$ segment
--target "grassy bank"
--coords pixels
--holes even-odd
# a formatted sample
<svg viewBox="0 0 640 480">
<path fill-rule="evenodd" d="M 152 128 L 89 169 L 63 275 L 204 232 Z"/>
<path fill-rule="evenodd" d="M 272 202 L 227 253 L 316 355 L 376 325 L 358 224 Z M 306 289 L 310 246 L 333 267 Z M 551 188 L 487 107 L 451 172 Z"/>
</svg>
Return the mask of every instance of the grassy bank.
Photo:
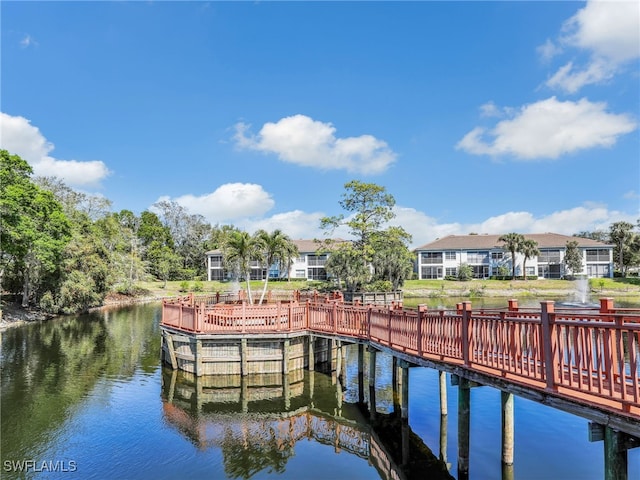
<svg viewBox="0 0 640 480">
<path fill-rule="evenodd" d="M 534 279 L 536 280 L 473 280 L 464 282 L 444 280 L 408 280 L 402 288 L 406 297 L 423 297 L 443 295 L 461 297 L 535 297 L 548 296 L 553 297 L 570 296 L 578 289 L 575 281 Z M 208 282 L 186 282 L 188 286 L 184 290 L 185 282 L 171 281 L 163 288 L 163 282 L 142 282 L 137 285 L 148 295 L 159 297 L 182 295 L 187 291 L 192 291 L 206 293 L 227 292 L 237 288 L 246 288 L 246 283 L 237 284 L 216 281 Z M 640 297 L 640 278 L 627 278 L 625 279 L 589 279 L 589 293 L 593 296 L 631 297 Z M 329 287 L 325 282 L 293 280 L 291 281 L 269 281 L 268 288 L 274 290 L 291 290 L 320 289 Z M 264 285 L 263 281 L 251 281 L 252 292 L 260 294 Z"/>
</svg>

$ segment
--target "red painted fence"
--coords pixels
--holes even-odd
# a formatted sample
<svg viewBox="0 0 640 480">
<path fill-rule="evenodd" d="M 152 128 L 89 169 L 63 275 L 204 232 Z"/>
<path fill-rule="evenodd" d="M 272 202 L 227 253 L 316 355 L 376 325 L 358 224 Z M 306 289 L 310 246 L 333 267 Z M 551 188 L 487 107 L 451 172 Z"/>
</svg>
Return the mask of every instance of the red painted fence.
<svg viewBox="0 0 640 480">
<path fill-rule="evenodd" d="M 162 326 L 198 334 L 248 334 L 296 332 L 326 333 L 372 342 L 415 357 L 459 366 L 620 414 L 640 420 L 640 309 L 614 309 L 612 299 L 602 299 L 600 309 L 555 309 L 555 302 L 542 302 L 540 310 L 518 309 L 516 301 L 511 301 L 508 310 L 471 310 L 471 301 L 460 304 L 456 310 L 434 310 L 347 304 L 338 299 L 316 297 L 302 302 L 297 299 L 261 305 L 234 302 L 207 304 L 191 296 L 163 302 Z"/>
</svg>

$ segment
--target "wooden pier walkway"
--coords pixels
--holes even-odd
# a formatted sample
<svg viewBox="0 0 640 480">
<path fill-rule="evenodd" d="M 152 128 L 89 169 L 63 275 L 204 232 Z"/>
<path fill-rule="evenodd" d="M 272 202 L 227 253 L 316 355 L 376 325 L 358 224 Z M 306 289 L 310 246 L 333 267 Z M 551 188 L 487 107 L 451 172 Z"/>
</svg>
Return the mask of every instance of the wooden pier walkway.
<svg viewBox="0 0 640 480">
<path fill-rule="evenodd" d="M 464 302 L 451 310 L 408 309 L 398 305 L 383 306 L 346 303 L 338 296 L 302 298 L 297 294 L 288 299 L 275 299 L 264 305 L 252 305 L 229 298 L 200 298 L 189 296 L 163 301 L 161 326 L 164 330 L 199 337 L 241 337 L 307 334 L 366 344 L 394 355 L 412 364 L 429 366 L 564 409 L 568 404 L 590 412 L 586 417 L 637 436 L 640 432 L 640 310 L 614 308 L 613 299 L 601 299 L 599 308 L 562 308 L 551 301 L 541 302 L 540 309 L 519 308 L 516 301 L 510 301 L 508 308 L 472 310 L 471 302 Z"/>
</svg>

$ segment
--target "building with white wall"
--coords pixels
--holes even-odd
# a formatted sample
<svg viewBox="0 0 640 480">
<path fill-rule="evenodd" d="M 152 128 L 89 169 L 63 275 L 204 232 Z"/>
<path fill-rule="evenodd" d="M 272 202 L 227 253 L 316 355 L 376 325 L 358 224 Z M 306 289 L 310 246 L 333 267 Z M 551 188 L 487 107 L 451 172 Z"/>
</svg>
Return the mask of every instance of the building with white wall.
<svg viewBox="0 0 640 480">
<path fill-rule="evenodd" d="M 511 275 L 512 267 L 511 253 L 504 249 L 504 243 L 498 240 L 502 235 L 488 234 L 452 235 L 438 239 L 413 250 L 417 254 L 416 271 L 419 279 L 443 279 L 447 277 L 457 277 L 459 266 L 466 264 L 472 268 L 474 278 L 488 278 L 496 275 L 505 270 Z M 567 241 L 576 241 L 582 257 L 582 271 L 578 274 L 590 277 L 613 277 L 613 246 L 595 240 L 552 233 L 542 234 L 524 234 L 524 238 L 536 241 L 540 254 L 526 260 L 527 277 L 550 278 L 559 279 L 572 272 L 568 272 L 564 264 Z M 524 255 L 517 253 L 515 257 L 516 276 L 523 276 Z"/>
<path fill-rule="evenodd" d="M 293 261 L 288 271 L 280 271 L 277 266 L 271 266 L 268 270 L 261 265 L 258 260 L 251 262 L 250 280 L 263 280 L 268 274 L 270 278 L 284 278 L 308 280 L 327 280 L 327 274 L 325 266 L 329 254 L 325 248 L 321 248 L 321 244 L 315 240 L 301 240 L 292 240 L 298 250 L 298 256 Z M 206 252 L 208 280 L 229 280 L 233 273 L 227 271 L 224 264 L 222 251 L 218 249 Z M 337 239 L 333 241 L 339 243 L 344 240 Z"/>
</svg>

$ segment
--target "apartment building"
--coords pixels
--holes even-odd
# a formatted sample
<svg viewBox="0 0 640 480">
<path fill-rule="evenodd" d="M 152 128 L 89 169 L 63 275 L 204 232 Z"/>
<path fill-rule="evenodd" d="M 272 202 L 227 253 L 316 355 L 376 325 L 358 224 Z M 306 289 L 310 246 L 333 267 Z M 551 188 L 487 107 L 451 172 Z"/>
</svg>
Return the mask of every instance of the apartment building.
<svg viewBox="0 0 640 480">
<path fill-rule="evenodd" d="M 311 280 L 327 280 L 327 274 L 325 266 L 329 253 L 320 248 L 320 244 L 315 240 L 292 240 L 299 252 L 297 257 L 293 261 L 288 271 L 281 271 L 276 264 L 267 269 L 257 260 L 251 262 L 250 280 L 264 280 L 268 275 L 270 279 L 279 278 L 285 278 Z M 206 251 L 208 280 L 229 280 L 232 276 L 232 272 L 228 272 L 225 267 L 221 250 Z M 337 239 L 333 242 L 342 242 L 343 240 Z"/>
<path fill-rule="evenodd" d="M 594 240 L 551 233 L 525 234 L 524 238 L 536 241 L 540 254 L 525 261 L 523 254 L 516 253 L 515 259 L 511 259 L 511 253 L 504 249 L 504 243 L 498 240 L 501 235 L 493 234 L 451 235 L 426 244 L 413 250 L 417 254 L 416 269 L 419 279 L 440 279 L 457 276 L 460 265 L 467 264 L 472 268 L 474 278 L 488 278 L 506 270 L 511 276 L 513 260 L 516 266 L 516 276 L 524 276 L 523 266 L 525 267 L 527 277 L 559 279 L 569 273 L 564 264 L 567 241 L 577 241 L 579 250 L 582 256 L 582 274 L 591 277 L 613 277 L 613 246 Z"/>
</svg>

